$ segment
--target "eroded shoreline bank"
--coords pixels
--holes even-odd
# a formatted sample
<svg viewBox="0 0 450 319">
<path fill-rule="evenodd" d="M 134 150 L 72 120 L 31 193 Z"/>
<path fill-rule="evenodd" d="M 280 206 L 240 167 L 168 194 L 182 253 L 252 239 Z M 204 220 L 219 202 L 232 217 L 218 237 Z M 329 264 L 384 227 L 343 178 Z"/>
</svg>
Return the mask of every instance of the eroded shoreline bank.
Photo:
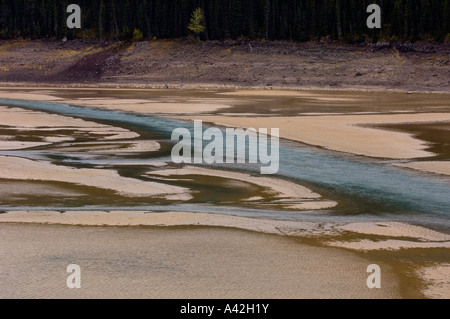
<svg viewBox="0 0 450 319">
<path fill-rule="evenodd" d="M 129 43 L 110 41 L 77 40 L 64 42 L 36 40 L 32 41 L 3 41 L 0 46 L 0 82 L 37 84 L 66 85 L 116 86 L 167 87 L 176 88 L 185 87 L 194 88 L 199 86 L 221 88 L 255 87 L 266 88 L 310 88 L 366 89 L 414 91 L 449 91 L 448 75 L 450 47 L 448 43 L 424 43 L 408 44 L 408 50 L 401 50 L 399 44 L 377 45 L 347 45 L 339 43 L 316 42 L 300 43 L 285 41 L 253 41 L 249 50 L 249 41 L 209 41 L 198 44 L 179 40 L 164 40 Z"/>
</svg>

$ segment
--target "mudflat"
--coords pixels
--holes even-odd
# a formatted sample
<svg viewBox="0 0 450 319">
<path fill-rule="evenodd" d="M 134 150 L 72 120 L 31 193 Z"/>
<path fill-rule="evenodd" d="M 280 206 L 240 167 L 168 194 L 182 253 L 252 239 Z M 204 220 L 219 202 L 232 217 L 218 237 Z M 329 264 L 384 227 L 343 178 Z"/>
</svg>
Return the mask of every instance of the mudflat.
<svg viewBox="0 0 450 319">
<path fill-rule="evenodd" d="M 447 260 L 441 252 L 448 251 L 450 241 L 447 234 L 408 224 L 384 221 L 363 223 L 330 221 L 325 223 L 307 221 L 308 214 L 324 214 L 323 209 L 333 208 L 341 203 L 304 185 L 278 178 L 253 176 L 249 174 L 187 166 L 180 167 L 156 158 L 157 162 L 140 160 L 137 173 L 131 177 L 119 170 L 124 165 L 130 170 L 137 155 L 143 152 L 148 155 L 160 151 L 164 144 L 127 129 L 45 112 L 30 111 L 17 107 L 0 107 L 4 114 L 0 144 L 4 151 L 21 152 L 0 157 L 2 184 L 17 202 L 28 204 L 43 193 L 52 193 L 60 206 L 63 196 L 71 197 L 74 203 L 82 196 L 98 194 L 129 199 L 127 203 L 152 203 L 158 196 L 167 201 L 199 200 L 198 190 L 212 192 L 205 186 L 192 190 L 192 181 L 205 182 L 215 187 L 224 185 L 229 192 L 241 192 L 235 201 L 256 206 L 276 203 L 277 209 L 299 211 L 301 222 L 247 218 L 220 214 L 189 213 L 182 210 L 164 213 L 135 209 L 105 211 L 101 210 L 64 209 L 64 203 L 59 210 L 28 210 L 6 209 L 0 216 L 0 227 L 30 224 L 84 225 L 83 230 L 98 229 L 109 231 L 107 226 L 122 227 L 128 231 L 140 231 L 141 227 L 162 227 L 168 237 L 171 227 L 184 227 L 193 233 L 189 240 L 195 240 L 199 225 L 214 233 L 216 227 L 226 227 L 230 231 L 240 230 L 287 236 L 282 240 L 300 240 L 298 250 L 304 245 L 316 253 L 326 249 L 363 259 L 363 277 L 368 263 L 364 256 L 386 265 L 383 269 L 391 280 L 388 290 L 380 291 L 378 296 L 367 295 L 364 278 L 359 283 L 358 297 L 369 298 L 423 297 L 446 298 L 448 291 Z M 47 88 L 43 90 L 33 88 L 13 89 L 3 88 L 0 98 L 67 104 L 139 114 L 157 112 L 161 116 L 189 121 L 199 119 L 225 126 L 242 127 L 280 127 L 281 137 L 332 150 L 360 156 L 402 159 L 403 163 L 391 163 L 422 170 L 427 163 L 437 168 L 433 172 L 445 172 L 448 161 L 435 159 L 438 155 L 428 142 L 415 134 L 393 129 L 394 125 L 418 123 L 444 130 L 449 121 L 446 94 L 417 94 L 417 98 L 398 93 L 324 92 L 256 90 L 201 90 L 197 91 L 64 89 Z M 57 160 L 51 161 L 26 157 L 53 153 L 90 158 L 103 163 L 80 168 Z M 168 280 L 156 294 L 137 290 L 136 297 L 178 297 Z M 303 294 L 303 289 L 284 287 L 285 293 L 278 293 L 277 297 L 298 298 L 316 296 Z M 93 285 L 89 296 L 120 296 Z M 321 267 L 322 258 L 313 258 L 296 270 Z M 413 266 L 407 262 L 413 260 L 416 249 L 424 251 L 428 257 Z M 336 285 L 330 285 L 320 297 L 334 297 L 343 281 Z M 188 293 L 204 297 L 203 286 L 197 286 Z M 38 238 L 47 225 L 36 225 Z M 229 294 L 233 297 L 248 297 L 244 288 L 241 294 Z M 268 291 L 261 291 L 255 295 L 270 298 Z M 36 291 L 24 291 L 16 293 L 34 296 Z M 361 143 L 351 139 L 355 134 L 366 143 Z M 50 287 L 42 296 L 52 298 Z M 200 241 L 207 242 L 210 238 L 202 233 Z M 384 106 L 386 97 L 391 101 L 390 109 Z M 368 111 L 371 103 L 382 108 Z M 262 249 L 270 243 L 253 243 Z M 295 261 L 282 257 L 293 268 Z M 240 285 L 235 282 L 229 288 L 234 291 Z M 127 284 L 114 281 L 120 289 Z M 431 102 L 425 105 L 421 104 L 428 96 Z M 288 278 L 283 276 L 281 284 L 287 284 Z M 395 254 L 401 254 L 404 261 L 399 261 Z M 56 237 L 65 238 L 62 233 L 55 232 Z M 215 291 L 218 297 L 229 296 Z M 113 155 L 116 159 L 109 163 L 108 158 Z M 368 145 L 381 145 L 373 150 Z M 413 167 L 419 158 L 421 165 Z M 221 205 L 230 204 L 227 198 Z M 117 157 L 123 157 L 116 166 Z M 122 290 L 131 296 L 126 287 Z M 212 288 L 206 280 L 204 285 Z"/>
</svg>

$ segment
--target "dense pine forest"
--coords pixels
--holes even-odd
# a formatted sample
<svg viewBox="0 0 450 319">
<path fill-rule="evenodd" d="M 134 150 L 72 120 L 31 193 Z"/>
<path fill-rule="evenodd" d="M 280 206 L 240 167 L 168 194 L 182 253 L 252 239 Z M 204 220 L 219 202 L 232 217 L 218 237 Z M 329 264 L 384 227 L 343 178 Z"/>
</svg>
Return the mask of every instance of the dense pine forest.
<svg viewBox="0 0 450 319">
<path fill-rule="evenodd" d="M 200 22 L 204 27 L 199 35 L 202 40 L 246 39 L 251 40 L 258 39 L 304 41 L 319 39 L 323 37 L 349 42 L 376 41 L 416 41 L 420 40 L 441 41 L 448 40 L 450 35 L 450 0 L 77 0 L 62 1 L 56 0 L 0 0 L 0 38 L 57 38 L 65 36 L 69 38 L 99 38 L 129 40 L 172 38 L 182 38 L 192 34 L 188 27 L 192 14 L 199 7 L 203 12 L 203 18 Z M 69 15 L 66 11 L 68 4 L 79 4 L 82 10 L 82 29 L 67 29 L 66 20 Z M 367 6 L 373 3 L 380 5 L 382 12 L 382 29 L 372 29 L 366 27 L 366 20 L 369 15 L 366 11 Z"/>
</svg>

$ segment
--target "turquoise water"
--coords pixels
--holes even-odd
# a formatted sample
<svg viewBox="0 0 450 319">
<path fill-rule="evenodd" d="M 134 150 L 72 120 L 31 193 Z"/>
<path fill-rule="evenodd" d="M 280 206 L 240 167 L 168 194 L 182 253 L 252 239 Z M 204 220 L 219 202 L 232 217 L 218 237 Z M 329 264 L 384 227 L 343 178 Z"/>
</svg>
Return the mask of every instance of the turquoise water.
<svg viewBox="0 0 450 319">
<path fill-rule="evenodd" d="M 280 168 L 279 175 L 311 187 L 315 190 L 324 192 L 342 202 L 336 209 L 315 213 L 280 212 L 267 210 L 258 210 L 202 205 L 180 205 L 146 206 L 140 208 L 165 211 L 176 209 L 185 211 L 214 212 L 265 218 L 332 220 L 391 220 L 406 221 L 450 231 L 450 179 L 394 167 L 386 161 L 371 159 L 324 150 L 294 142 L 282 141 L 280 147 Z M 146 115 L 129 114 L 121 112 L 51 103 L 0 99 L 0 104 L 26 108 L 105 122 L 120 126 L 138 128 L 168 142 L 173 129 L 183 127 L 193 130 L 192 125 L 188 123 Z M 230 164 L 221 166 L 230 169 L 258 173 L 260 166 Z M 12 152 L 0 152 L 0 154 L 12 154 Z M 136 209 L 136 207 L 124 207 L 124 209 Z M 45 209 L 35 207 L 30 209 Z M 100 207 L 90 207 L 95 210 Z"/>
</svg>

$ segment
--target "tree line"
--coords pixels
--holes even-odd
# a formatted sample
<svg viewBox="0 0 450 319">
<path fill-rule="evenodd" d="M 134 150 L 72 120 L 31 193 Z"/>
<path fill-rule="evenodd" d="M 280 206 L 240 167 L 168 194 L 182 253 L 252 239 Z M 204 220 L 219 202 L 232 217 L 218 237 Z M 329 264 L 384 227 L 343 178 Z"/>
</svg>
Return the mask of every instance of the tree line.
<svg viewBox="0 0 450 319">
<path fill-rule="evenodd" d="M 180 38 L 189 36 L 191 32 L 188 28 L 192 13 L 199 7 L 203 12 L 204 31 L 199 36 L 206 40 L 243 39 L 253 40 L 258 39 L 304 41 L 319 39 L 323 37 L 350 42 L 373 41 L 411 41 L 424 40 L 443 41 L 450 38 L 450 0 L 68 0 L 0 0 L 0 38 L 56 38 L 66 36 L 70 38 L 104 38 L 126 40 L 131 40 L 137 31 L 142 39 Z M 82 29 L 68 29 L 66 25 L 67 14 L 66 7 L 74 2 L 82 8 Z M 366 8 L 373 3 L 380 5 L 382 12 L 382 29 L 369 29 L 366 24 L 367 17 Z"/>
</svg>

